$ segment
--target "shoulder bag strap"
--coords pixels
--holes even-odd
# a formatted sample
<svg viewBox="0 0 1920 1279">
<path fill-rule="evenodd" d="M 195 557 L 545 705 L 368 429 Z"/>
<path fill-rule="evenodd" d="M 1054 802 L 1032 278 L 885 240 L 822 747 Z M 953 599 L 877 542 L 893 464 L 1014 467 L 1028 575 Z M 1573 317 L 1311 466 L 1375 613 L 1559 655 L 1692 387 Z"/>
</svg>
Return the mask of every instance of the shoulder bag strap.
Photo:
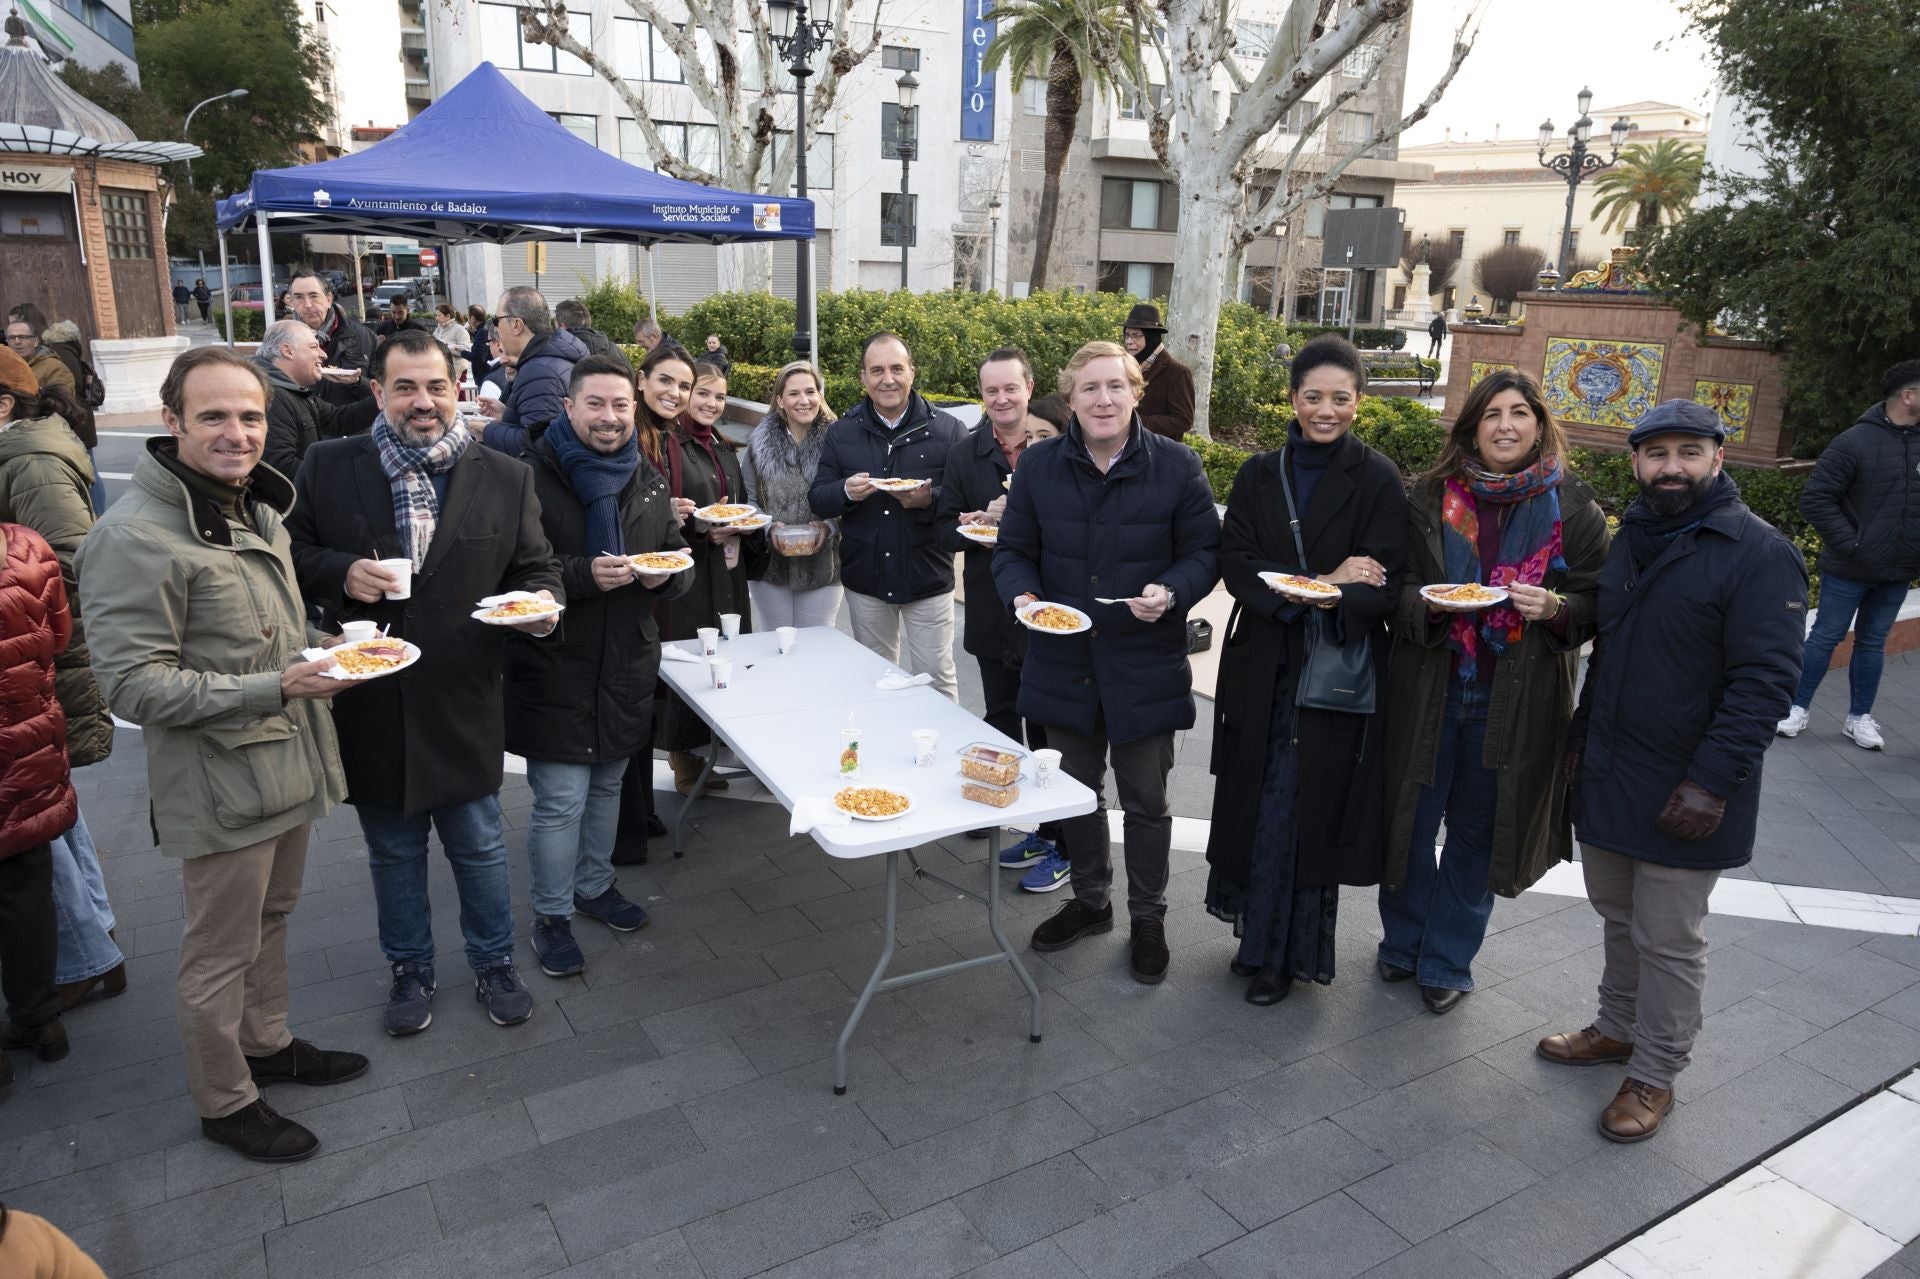
<svg viewBox="0 0 1920 1279">
<path fill-rule="evenodd" d="M 1301 522 L 1296 506 L 1290 479 L 1288 448 L 1283 446 L 1280 457 L 1280 468 L 1283 490 L 1289 517 L 1289 527 L 1296 550 L 1300 572 L 1303 576 L 1310 575 L 1300 533 Z"/>
</svg>

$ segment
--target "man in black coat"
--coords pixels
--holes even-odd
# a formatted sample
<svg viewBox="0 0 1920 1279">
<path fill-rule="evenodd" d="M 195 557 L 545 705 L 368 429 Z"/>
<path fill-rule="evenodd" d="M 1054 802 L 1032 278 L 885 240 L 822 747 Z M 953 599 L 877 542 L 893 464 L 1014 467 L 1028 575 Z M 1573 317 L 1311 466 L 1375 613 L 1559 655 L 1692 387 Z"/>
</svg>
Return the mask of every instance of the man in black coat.
<svg viewBox="0 0 1920 1279">
<path fill-rule="evenodd" d="M 1443 343 L 1447 330 L 1447 324 L 1444 315 L 1436 314 L 1430 322 L 1428 329 L 1430 340 L 1430 347 L 1429 358 L 1438 359 L 1441 353 Z"/>
<path fill-rule="evenodd" d="M 326 380 L 318 392 L 321 398 L 338 406 L 370 399 L 371 393 L 365 377 L 374 353 L 376 338 L 370 327 L 348 316 L 334 298 L 332 283 L 309 268 L 295 268 L 286 295 L 291 312 L 315 331 L 330 367 L 352 371 L 348 374 Z"/>
<path fill-rule="evenodd" d="M 322 439 L 336 438 L 368 430 L 379 409 L 371 398 L 343 406 L 331 405 L 316 393 L 323 382 L 324 353 L 314 332 L 299 319 L 280 319 L 267 328 L 253 359 L 266 373 L 272 388 L 263 461 L 289 479 L 295 479 L 306 450 Z"/>
<path fill-rule="evenodd" d="M 612 862 L 624 774 L 630 757 L 649 749 L 653 700 L 660 654 L 654 603 L 687 593 L 694 573 L 637 574 L 627 555 L 686 547 L 666 480 L 640 454 L 635 437 L 636 390 L 631 369 L 619 355 L 597 355 L 583 359 L 573 368 L 566 414 L 534 432 L 528 451 L 543 528 L 556 553 L 569 608 L 553 638 L 510 640 L 506 691 L 507 749 L 526 758 L 534 802 L 527 833 L 534 950 L 545 973 L 558 978 L 583 972 L 586 962 L 570 928 L 576 911 L 624 933 L 648 923 L 646 911 L 619 893 Z"/>
<path fill-rule="evenodd" d="M 288 527 L 305 600 L 344 620 L 370 619 L 422 650 L 415 666 L 355 688 L 334 712 L 349 791 L 367 841 L 383 949 L 393 971 L 385 1026 L 391 1035 L 415 1034 L 429 1025 L 435 980 L 427 865 L 429 827 L 436 829 L 455 875 L 468 960 L 477 975 L 476 997 L 498 1025 L 516 1024 L 531 1016 L 533 1001 L 514 969 L 510 883 L 498 795 L 503 775 L 505 630 L 470 617 L 483 599 L 514 590 L 552 599 L 562 590 L 559 571 L 541 525 L 533 474 L 523 463 L 477 446 L 457 416 L 452 354 L 430 334 L 405 329 L 380 346 L 370 372 L 382 412 L 368 435 L 316 444 L 303 461 Z M 552 615 L 515 625 L 528 634 L 551 634 L 556 621 Z M 395 573 L 379 561 L 411 560 L 411 573 Z"/>
<path fill-rule="evenodd" d="M 961 524 L 998 524 L 1005 508 L 1010 480 L 1027 445 L 1027 422 L 1033 387 L 1031 364 L 1022 348 L 1006 347 L 991 352 L 978 370 L 984 419 L 949 452 L 943 476 L 939 513 L 939 534 L 942 550 L 962 553 L 965 601 L 962 646 L 978 662 L 985 704 L 984 721 L 1016 742 L 1023 741 L 1023 721 L 1017 709 L 1026 633 L 1001 603 L 993 581 L 994 548 L 961 535 Z M 1058 823 L 1047 823 L 999 855 L 1002 868 L 1021 869 L 1040 863 L 1043 874 L 1029 873 L 1021 883 L 1032 891 L 1051 891 L 1067 882 L 1067 862 L 1057 851 Z M 1045 727 L 1036 721 L 1024 721 L 1024 741 L 1035 750 L 1047 747 Z"/>
<path fill-rule="evenodd" d="M 1148 431 L 1135 410 L 1145 383 L 1135 359 L 1111 342 L 1083 346 L 1062 371 L 1061 386 L 1075 415 L 1064 437 L 1037 442 L 1026 452 L 1009 494 L 992 565 L 998 597 L 1016 612 L 1038 601 L 1069 605 L 1093 618 L 1086 633 L 1030 635 L 1022 671 L 1018 711 L 1043 725 L 1068 774 L 1102 795 L 1109 757 L 1123 811 L 1133 976 L 1147 985 L 1163 980 L 1169 957 L 1164 932 L 1172 823 L 1165 798 L 1176 733 L 1196 722 L 1185 630 L 1186 613 L 1218 582 L 1219 521 L 1203 469 L 1193 450 Z M 1103 801 L 1093 813 L 1062 822 L 1075 897 L 1034 931 L 1033 949 L 1050 952 L 1112 927 L 1110 842 Z"/>
<path fill-rule="evenodd" d="M 403 329 L 413 329 L 431 333 L 434 327 L 425 317 L 412 314 L 409 301 L 404 297 L 395 297 L 388 303 L 387 314 L 374 330 L 378 338 L 384 339 Z"/>
<path fill-rule="evenodd" d="M 624 356 L 606 335 L 593 326 L 590 313 L 585 304 L 576 299 L 568 299 L 554 306 L 553 315 L 556 328 L 566 331 L 581 343 L 589 355 L 614 355 L 624 360 Z"/>
<path fill-rule="evenodd" d="M 1863 749 L 1881 750 L 1885 742 L 1872 712 L 1883 668 L 1886 641 L 1914 579 L 1920 576 L 1920 359 L 1895 364 L 1882 378 L 1882 398 L 1823 450 L 1801 496 L 1801 512 L 1822 538 L 1820 603 L 1807 643 L 1800 682 L 1787 717 L 1776 727 L 1780 736 L 1795 737 L 1808 726 L 1808 710 L 1836 649 L 1851 627 L 1855 638 L 1848 674 L 1850 704 L 1842 732 Z"/>
<path fill-rule="evenodd" d="M 1144 303 L 1133 306 L 1123 326 L 1123 346 L 1137 361 L 1147 382 L 1137 410 L 1146 429 L 1178 442 L 1192 429 L 1196 408 L 1196 390 L 1192 371 L 1163 345 L 1166 332 L 1157 307 Z"/>
<path fill-rule="evenodd" d="M 934 408 L 913 390 L 915 366 L 904 340 L 889 332 L 869 337 L 863 347 L 860 377 L 868 395 L 830 426 L 808 499 L 813 511 L 824 519 L 840 519 L 842 578 L 853 637 L 864 646 L 913 673 L 928 673 L 937 692 L 958 701 L 957 674 L 952 651 L 954 582 L 951 552 L 940 544 L 938 510 L 946 459 L 966 432 L 956 417 Z M 893 481 L 920 481 L 915 487 L 887 488 Z"/>
<path fill-rule="evenodd" d="M 1704 925 L 1710 893 L 1721 872 L 1750 862 L 1758 816 L 1762 758 L 1799 676 L 1807 597 L 1806 566 L 1790 541 L 1747 509 L 1723 467 L 1724 426 L 1712 409 L 1677 398 L 1653 408 L 1628 437 L 1641 496 L 1630 506 L 1600 572 L 1595 646 L 1568 735 L 1573 817 L 1589 899 L 1606 924 L 1598 1016 L 1587 1028 L 1542 1039 L 1539 1055 L 1568 1065 L 1625 1063 L 1627 1078 L 1598 1121 L 1602 1136 L 1617 1142 L 1642 1141 L 1658 1132 L 1701 1024 L 1707 950 Z"/>
<path fill-rule="evenodd" d="M 531 428 L 562 416 L 572 366 L 587 355 L 587 349 L 575 336 L 557 327 L 541 294 L 528 286 L 517 286 L 504 291 L 498 308 L 495 330 L 505 356 L 516 371 L 495 419 L 484 429 L 487 446 L 518 457 L 524 452 Z"/>
</svg>

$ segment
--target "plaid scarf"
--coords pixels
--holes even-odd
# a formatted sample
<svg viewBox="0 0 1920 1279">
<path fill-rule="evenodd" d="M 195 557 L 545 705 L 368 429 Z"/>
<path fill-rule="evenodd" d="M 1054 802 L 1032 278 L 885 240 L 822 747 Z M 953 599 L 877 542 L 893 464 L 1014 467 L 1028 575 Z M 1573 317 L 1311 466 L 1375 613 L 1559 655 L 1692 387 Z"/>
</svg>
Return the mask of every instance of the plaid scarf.
<svg viewBox="0 0 1920 1279">
<path fill-rule="evenodd" d="M 459 420 L 433 445 L 421 449 L 404 442 L 382 413 L 375 421 L 371 430 L 382 472 L 389 478 L 396 528 L 405 552 L 417 572 L 422 566 L 436 529 L 440 505 L 430 477 L 448 472 L 459 460 L 471 441 L 471 434 Z"/>
<path fill-rule="evenodd" d="M 1561 511 L 1557 493 L 1563 474 L 1559 459 L 1550 457 L 1512 474 L 1489 473 L 1470 466 L 1446 479 L 1442 499 L 1444 569 L 1447 581 L 1504 587 L 1516 582 L 1541 586 L 1549 569 L 1564 570 Z M 1521 640 L 1525 620 L 1510 605 L 1503 603 L 1492 608 L 1452 615 L 1446 645 L 1459 654 L 1458 675 L 1461 680 L 1475 679 L 1482 647 L 1496 656 Z M 1508 508 L 1500 536 L 1499 562 L 1484 571 L 1479 556 L 1479 518 L 1482 503 Z"/>
</svg>

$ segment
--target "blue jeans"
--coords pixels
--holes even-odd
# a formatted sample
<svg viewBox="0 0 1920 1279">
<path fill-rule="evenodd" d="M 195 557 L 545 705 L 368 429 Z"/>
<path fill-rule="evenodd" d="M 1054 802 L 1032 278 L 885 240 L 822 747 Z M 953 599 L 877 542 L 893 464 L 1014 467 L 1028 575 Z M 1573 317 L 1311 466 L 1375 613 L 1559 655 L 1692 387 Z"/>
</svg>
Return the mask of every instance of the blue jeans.
<svg viewBox="0 0 1920 1279">
<path fill-rule="evenodd" d="M 1385 962 L 1414 972 L 1419 985 L 1462 991 L 1475 989 L 1470 966 L 1483 941 L 1494 903 L 1489 874 L 1498 774 L 1483 764 L 1489 692 L 1485 684 L 1451 679 L 1434 766 L 1434 781 L 1422 786 L 1415 811 L 1405 882 L 1398 890 L 1381 890 L 1379 904 L 1385 934 L 1378 953 Z M 1447 833 L 1445 847 L 1436 865 L 1434 847 L 1443 816 Z"/>
<path fill-rule="evenodd" d="M 617 833 L 623 778 L 628 762 L 625 758 L 590 764 L 527 759 L 527 775 L 534 797 L 527 838 L 531 905 L 538 915 L 571 917 L 574 898 L 592 899 L 613 884 L 612 854 Z"/>
<path fill-rule="evenodd" d="M 1883 671 L 1885 643 L 1908 591 L 1906 582 L 1860 582 L 1828 574 L 1822 576 L 1819 604 L 1815 620 L 1804 647 L 1802 676 L 1792 704 L 1808 708 L 1830 664 L 1833 652 L 1854 622 L 1854 645 L 1849 665 L 1850 715 L 1870 714 Z"/>
<path fill-rule="evenodd" d="M 389 808 L 361 805 L 356 809 L 368 847 L 371 873 L 375 889 L 381 947 L 390 963 L 409 962 L 431 965 L 434 961 L 427 863 L 429 825 L 437 831 L 454 875 L 461 908 L 460 916 L 468 962 L 478 972 L 511 960 L 513 941 L 510 879 L 497 793 L 411 817 Z"/>
<path fill-rule="evenodd" d="M 64 985 L 104 974 L 124 962 L 124 956 L 108 933 L 116 926 L 94 844 L 82 815 L 71 830 L 51 841 L 53 901 L 56 918 L 58 946 L 56 980 Z"/>
</svg>

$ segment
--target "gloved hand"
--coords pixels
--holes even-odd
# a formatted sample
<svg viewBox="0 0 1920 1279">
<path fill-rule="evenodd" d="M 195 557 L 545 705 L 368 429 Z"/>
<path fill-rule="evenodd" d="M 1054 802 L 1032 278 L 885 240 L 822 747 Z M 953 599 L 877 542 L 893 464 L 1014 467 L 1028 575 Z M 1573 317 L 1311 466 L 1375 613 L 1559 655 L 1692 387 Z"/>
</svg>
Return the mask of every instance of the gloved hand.
<svg viewBox="0 0 1920 1279">
<path fill-rule="evenodd" d="M 1704 839 L 1715 832 L 1723 819 L 1727 801 L 1689 780 L 1681 782 L 1670 795 L 1657 820 L 1659 829 L 1674 839 L 1691 840 Z"/>
</svg>

